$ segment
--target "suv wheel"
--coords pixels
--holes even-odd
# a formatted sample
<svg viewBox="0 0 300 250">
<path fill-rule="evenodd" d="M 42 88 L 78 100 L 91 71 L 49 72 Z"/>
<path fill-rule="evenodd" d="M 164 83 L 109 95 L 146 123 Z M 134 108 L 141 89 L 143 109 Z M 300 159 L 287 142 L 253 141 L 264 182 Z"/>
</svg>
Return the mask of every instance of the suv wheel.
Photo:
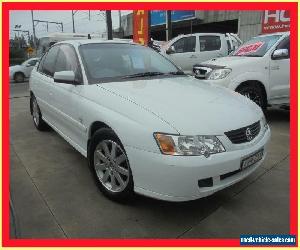
<svg viewBox="0 0 300 250">
<path fill-rule="evenodd" d="M 107 128 L 103 128 L 95 132 L 91 140 L 89 148 L 88 158 L 89 164 L 93 171 L 100 189 L 107 197 L 113 200 L 120 201 L 125 201 L 132 196 L 133 192 L 133 179 L 132 174 L 127 156 L 123 146 L 120 140 L 112 130 Z"/>
<path fill-rule="evenodd" d="M 248 84 L 238 88 L 236 91 L 241 94 L 248 98 L 254 102 L 264 110 L 267 108 L 265 97 L 262 90 L 258 85 L 254 84 Z"/>
</svg>

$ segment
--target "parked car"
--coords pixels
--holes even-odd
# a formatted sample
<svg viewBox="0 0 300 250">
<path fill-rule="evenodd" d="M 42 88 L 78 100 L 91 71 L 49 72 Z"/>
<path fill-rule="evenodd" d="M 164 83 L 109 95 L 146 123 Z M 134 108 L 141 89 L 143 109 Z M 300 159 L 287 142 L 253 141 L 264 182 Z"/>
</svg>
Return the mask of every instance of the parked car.
<svg viewBox="0 0 300 250">
<path fill-rule="evenodd" d="M 216 57 L 222 57 L 226 56 L 239 47 L 242 43 L 242 42 L 237 35 L 229 33 L 224 34 L 216 33 L 194 33 L 196 34 L 181 35 L 173 39 L 164 46 L 164 50 L 162 50 L 162 54 L 163 54 L 172 61 L 178 66 L 186 73 L 191 74 L 193 69 L 193 65 L 197 63 L 203 62 Z"/>
<path fill-rule="evenodd" d="M 258 104 L 261 108 L 265 109 L 270 105 L 279 105 L 288 109 L 290 102 L 290 35 L 287 31 L 286 33 L 277 33 L 259 36 L 251 39 L 229 56 L 222 58 L 216 58 L 211 60 L 194 66 L 193 71 L 199 79 L 226 87 L 236 91 L 246 96 Z"/>
<path fill-rule="evenodd" d="M 134 192 L 155 198 L 172 201 L 180 201 L 191 200 L 206 196 L 242 180 L 261 165 L 266 155 L 270 131 L 263 113 L 259 107 L 250 100 L 227 89 L 200 82 L 192 76 L 185 75 L 174 64 L 152 49 L 129 42 L 82 40 L 56 43 L 42 58 L 38 66 L 33 70 L 30 80 L 30 108 L 34 124 L 38 130 L 46 129 L 48 124 L 85 157 L 86 157 L 102 192 L 111 199 L 127 199 Z"/>
<path fill-rule="evenodd" d="M 31 58 L 27 60 L 20 65 L 11 66 L 9 67 L 9 71 L 10 81 L 20 82 L 24 82 L 25 79 L 29 77 L 33 68 L 36 64 L 38 62 L 39 58 Z"/>
</svg>

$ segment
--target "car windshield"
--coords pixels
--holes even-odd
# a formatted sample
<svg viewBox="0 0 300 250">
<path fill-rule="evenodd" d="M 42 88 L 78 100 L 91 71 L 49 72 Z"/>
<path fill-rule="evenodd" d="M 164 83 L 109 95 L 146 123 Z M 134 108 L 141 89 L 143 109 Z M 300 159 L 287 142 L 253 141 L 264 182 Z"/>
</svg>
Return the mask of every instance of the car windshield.
<svg viewBox="0 0 300 250">
<path fill-rule="evenodd" d="M 115 81 L 119 81 L 131 78 L 135 78 L 157 76 L 165 75 L 166 76 L 179 75 L 184 74 L 175 65 L 154 50 L 140 45 L 116 43 L 92 43 L 90 44 L 81 45 L 79 49 L 82 58 L 89 83 L 94 83 Z"/>
<path fill-rule="evenodd" d="M 282 35 L 271 35 L 269 36 L 262 36 L 256 37 L 252 39 L 245 43 L 236 50 L 231 56 L 239 56 L 256 57 L 260 57 L 264 56 L 269 49 L 278 41 L 281 36 Z"/>
</svg>

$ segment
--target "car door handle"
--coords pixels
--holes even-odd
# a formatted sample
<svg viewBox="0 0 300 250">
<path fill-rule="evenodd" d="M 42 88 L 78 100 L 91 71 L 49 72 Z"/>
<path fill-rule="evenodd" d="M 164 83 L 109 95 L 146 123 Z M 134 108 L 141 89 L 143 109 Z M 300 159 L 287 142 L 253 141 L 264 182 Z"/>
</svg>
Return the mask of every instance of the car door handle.
<svg viewBox="0 0 300 250">
<path fill-rule="evenodd" d="M 276 66 L 272 66 L 271 69 L 272 70 L 279 70 L 280 68 L 277 64 Z"/>
<path fill-rule="evenodd" d="M 197 56 L 196 55 L 192 55 L 188 58 L 197 58 Z"/>
</svg>

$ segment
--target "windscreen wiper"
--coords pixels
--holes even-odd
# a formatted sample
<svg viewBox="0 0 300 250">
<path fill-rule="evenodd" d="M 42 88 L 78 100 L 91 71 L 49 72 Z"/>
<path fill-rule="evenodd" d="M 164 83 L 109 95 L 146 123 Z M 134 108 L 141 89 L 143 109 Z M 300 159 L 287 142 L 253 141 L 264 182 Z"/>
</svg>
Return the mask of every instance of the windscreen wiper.
<svg viewBox="0 0 300 250">
<path fill-rule="evenodd" d="M 168 74 L 175 75 L 185 75 L 185 73 L 181 71 L 175 71 L 173 72 L 168 72 Z"/>
<path fill-rule="evenodd" d="M 123 79 L 130 78 L 146 77 L 152 76 L 163 75 L 166 73 L 158 72 L 144 72 L 142 73 L 138 73 L 130 75 L 127 75 L 122 77 Z"/>
</svg>

